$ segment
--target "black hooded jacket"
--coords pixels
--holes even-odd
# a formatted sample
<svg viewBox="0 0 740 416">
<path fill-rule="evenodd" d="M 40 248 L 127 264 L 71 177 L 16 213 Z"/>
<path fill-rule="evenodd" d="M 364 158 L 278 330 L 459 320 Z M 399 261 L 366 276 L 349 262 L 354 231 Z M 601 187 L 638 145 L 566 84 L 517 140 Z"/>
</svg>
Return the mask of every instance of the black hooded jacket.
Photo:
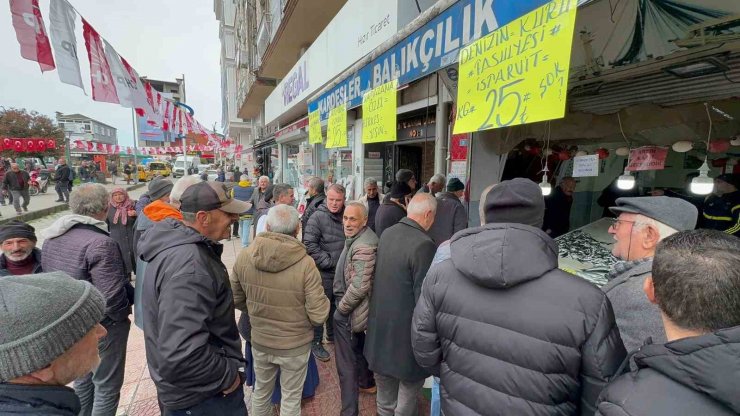
<svg viewBox="0 0 740 416">
<path fill-rule="evenodd" d="M 303 234 L 303 241 L 306 247 L 307 252 L 314 260 L 324 280 L 329 280 L 333 281 L 336 266 L 345 244 L 346 239 L 343 227 L 343 209 L 337 213 L 331 213 L 326 204 L 322 204 L 318 208 L 311 216 L 308 221 Z"/>
<path fill-rule="evenodd" d="M 606 388 L 599 398 L 597 415 L 610 416 L 719 416 L 740 414 L 740 326 L 701 336 L 686 338 L 662 344 L 646 345 L 634 356 L 638 369 L 617 379 Z"/>
<path fill-rule="evenodd" d="M 228 389 L 245 364 L 235 320 L 233 297 L 227 270 L 220 259 L 223 247 L 177 220 L 166 219 L 156 223 L 142 235 L 138 246 L 142 259 L 147 262 L 142 297 L 146 353 L 150 374 L 157 388 L 159 400 L 168 408 L 180 409 L 189 407 Z"/>
<path fill-rule="evenodd" d="M 593 284 L 558 269 L 556 243 L 541 230 L 527 225 L 501 223 L 463 230 L 451 238 L 451 258 L 432 267 L 424 280 L 421 296 L 415 308 L 412 329 L 412 341 L 417 362 L 441 379 L 442 411 L 448 415 L 593 415 L 598 395 L 619 367 L 626 354 L 608 298 Z"/>
</svg>

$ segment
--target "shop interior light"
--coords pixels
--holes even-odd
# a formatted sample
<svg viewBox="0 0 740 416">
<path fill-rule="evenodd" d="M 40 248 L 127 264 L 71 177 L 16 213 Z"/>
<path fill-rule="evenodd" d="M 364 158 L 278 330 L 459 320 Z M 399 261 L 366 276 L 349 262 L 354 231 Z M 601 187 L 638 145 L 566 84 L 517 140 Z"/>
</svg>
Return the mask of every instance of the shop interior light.
<svg viewBox="0 0 740 416">
<path fill-rule="evenodd" d="M 691 181 L 690 188 L 691 192 L 698 195 L 708 195 L 713 191 L 714 187 L 714 183 L 713 179 L 708 176 L 710 170 L 705 157 L 705 161 L 699 169 L 700 174 Z"/>
<path fill-rule="evenodd" d="M 636 183 L 635 178 L 629 171 L 625 170 L 624 174 L 620 176 L 617 181 L 617 187 L 622 190 L 629 190 L 634 188 Z"/>
<path fill-rule="evenodd" d="M 709 128 L 707 140 L 707 155 L 705 158 L 704 162 L 699 169 L 699 176 L 693 179 L 690 185 L 690 191 L 695 194 L 700 195 L 708 195 L 714 190 L 714 180 L 708 176 L 710 169 L 707 162 L 708 160 L 708 154 L 710 147 L 711 135 L 713 123 L 709 109 L 709 103 L 704 103 L 708 120 Z"/>
<path fill-rule="evenodd" d="M 542 181 L 539 185 L 540 188 L 543 195 L 544 196 L 548 196 L 550 195 L 552 191 L 552 187 L 548 181 L 547 180 L 547 173 L 545 172 L 543 176 Z"/>
</svg>

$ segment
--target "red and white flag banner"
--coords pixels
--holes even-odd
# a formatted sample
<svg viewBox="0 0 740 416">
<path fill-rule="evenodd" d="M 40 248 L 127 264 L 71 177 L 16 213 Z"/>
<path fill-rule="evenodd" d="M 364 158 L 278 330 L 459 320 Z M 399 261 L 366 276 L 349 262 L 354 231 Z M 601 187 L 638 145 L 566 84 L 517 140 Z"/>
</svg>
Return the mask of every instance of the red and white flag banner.
<svg viewBox="0 0 740 416">
<path fill-rule="evenodd" d="M 38 62 L 42 72 L 55 69 L 55 65 L 49 40 L 38 4 L 38 0 L 10 0 L 10 6 L 12 17 L 12 21 L 21 50 L 21 56 L 26 59 L 33 61 Z"/>
<path fill-rule="evenodd" d="M 135 108 L 137 104 L 135 97 L 137 93 L 137 85 L 135 81 L 122 63 L 122 59 L 109 43 L 103 39 L 105 47 L 105 52 L 113 80 L 113 82 L 120 105 L 127 108 Z"/>
<path fill-rule="evenodd" d="M 75 21 L 77 14 L 72 6 L 65 0 L 55 0 L 50 2 L 50 28 L 52 44 L 57 67 L 57 70 L 60 81 L 67 84 L 76 86 L 84 90 L 77 50 L 77 43 L 75 33 Z"/>
<path fill-rule="evenodd" d="M 102 39 L 92 26 L 83 18 L 83 34 L 90 64 L 90 72 L 92 88 L 92 94 L 93 100 L 118 104 L 119 101 L 109 65 L 106 57 Z"/>
</svg>

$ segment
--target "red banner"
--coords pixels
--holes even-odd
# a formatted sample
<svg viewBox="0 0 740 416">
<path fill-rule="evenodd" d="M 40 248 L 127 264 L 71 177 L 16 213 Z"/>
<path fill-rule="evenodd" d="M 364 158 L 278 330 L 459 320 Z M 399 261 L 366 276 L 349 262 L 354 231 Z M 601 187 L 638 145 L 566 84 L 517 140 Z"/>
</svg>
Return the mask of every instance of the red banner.
<svg viewBox="0 0 740 416">
<path fill-rule="evenodd" d="M 56 142 L 54 139 L 42 138 L 3 138 L 0 142 L 0 148 L 4 150 L 12 150 L 18 152 L 43 152 L 49 149 L 56 149 Z"/>
<path fill-rule="evenodd" d="M 110 67 L 105 54 L 103 43 L 100 36 L 90 24 L 83 18 L 83 34 L 90 64 L 90 72 L 92 88 L 92 94 L 93 100 L 118 104 L 119 101 L 111 73 Z"/>
<path fill-rule="evenodd" d="M 21 50 L 21 56 L 26 59 L 38 62 L 42 72 L 55 69 L 55 65 L 49 40 L 38 4 L 38 0 L 10 0 L 10 6 L 12 17 L 12 21 Z"/>
<path fill-rule="evenodd" d="M 668 152 L 668 148 L 653 146 L 648 146 L 630 150 L 629 163 L 626 169 L 628 171 L 660 170 L 664 169 Z"/>
</svg>

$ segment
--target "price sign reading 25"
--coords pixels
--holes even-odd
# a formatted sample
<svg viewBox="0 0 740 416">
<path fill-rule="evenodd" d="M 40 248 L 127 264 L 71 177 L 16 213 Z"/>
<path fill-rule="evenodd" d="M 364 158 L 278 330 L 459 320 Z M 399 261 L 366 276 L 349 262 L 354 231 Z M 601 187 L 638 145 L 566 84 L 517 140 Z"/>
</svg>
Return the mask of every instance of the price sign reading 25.
<svg viewBox="0 0 740 416">
<path fill-rule="evenodd" d="M 465 133 L 562 118 L 565 114 L 568 78 L 577 4 L 577 0 L 554 0 L 459 50 L 459 77 L 457 102 L 457 116 L 453 134 Z"/>
</svg>

